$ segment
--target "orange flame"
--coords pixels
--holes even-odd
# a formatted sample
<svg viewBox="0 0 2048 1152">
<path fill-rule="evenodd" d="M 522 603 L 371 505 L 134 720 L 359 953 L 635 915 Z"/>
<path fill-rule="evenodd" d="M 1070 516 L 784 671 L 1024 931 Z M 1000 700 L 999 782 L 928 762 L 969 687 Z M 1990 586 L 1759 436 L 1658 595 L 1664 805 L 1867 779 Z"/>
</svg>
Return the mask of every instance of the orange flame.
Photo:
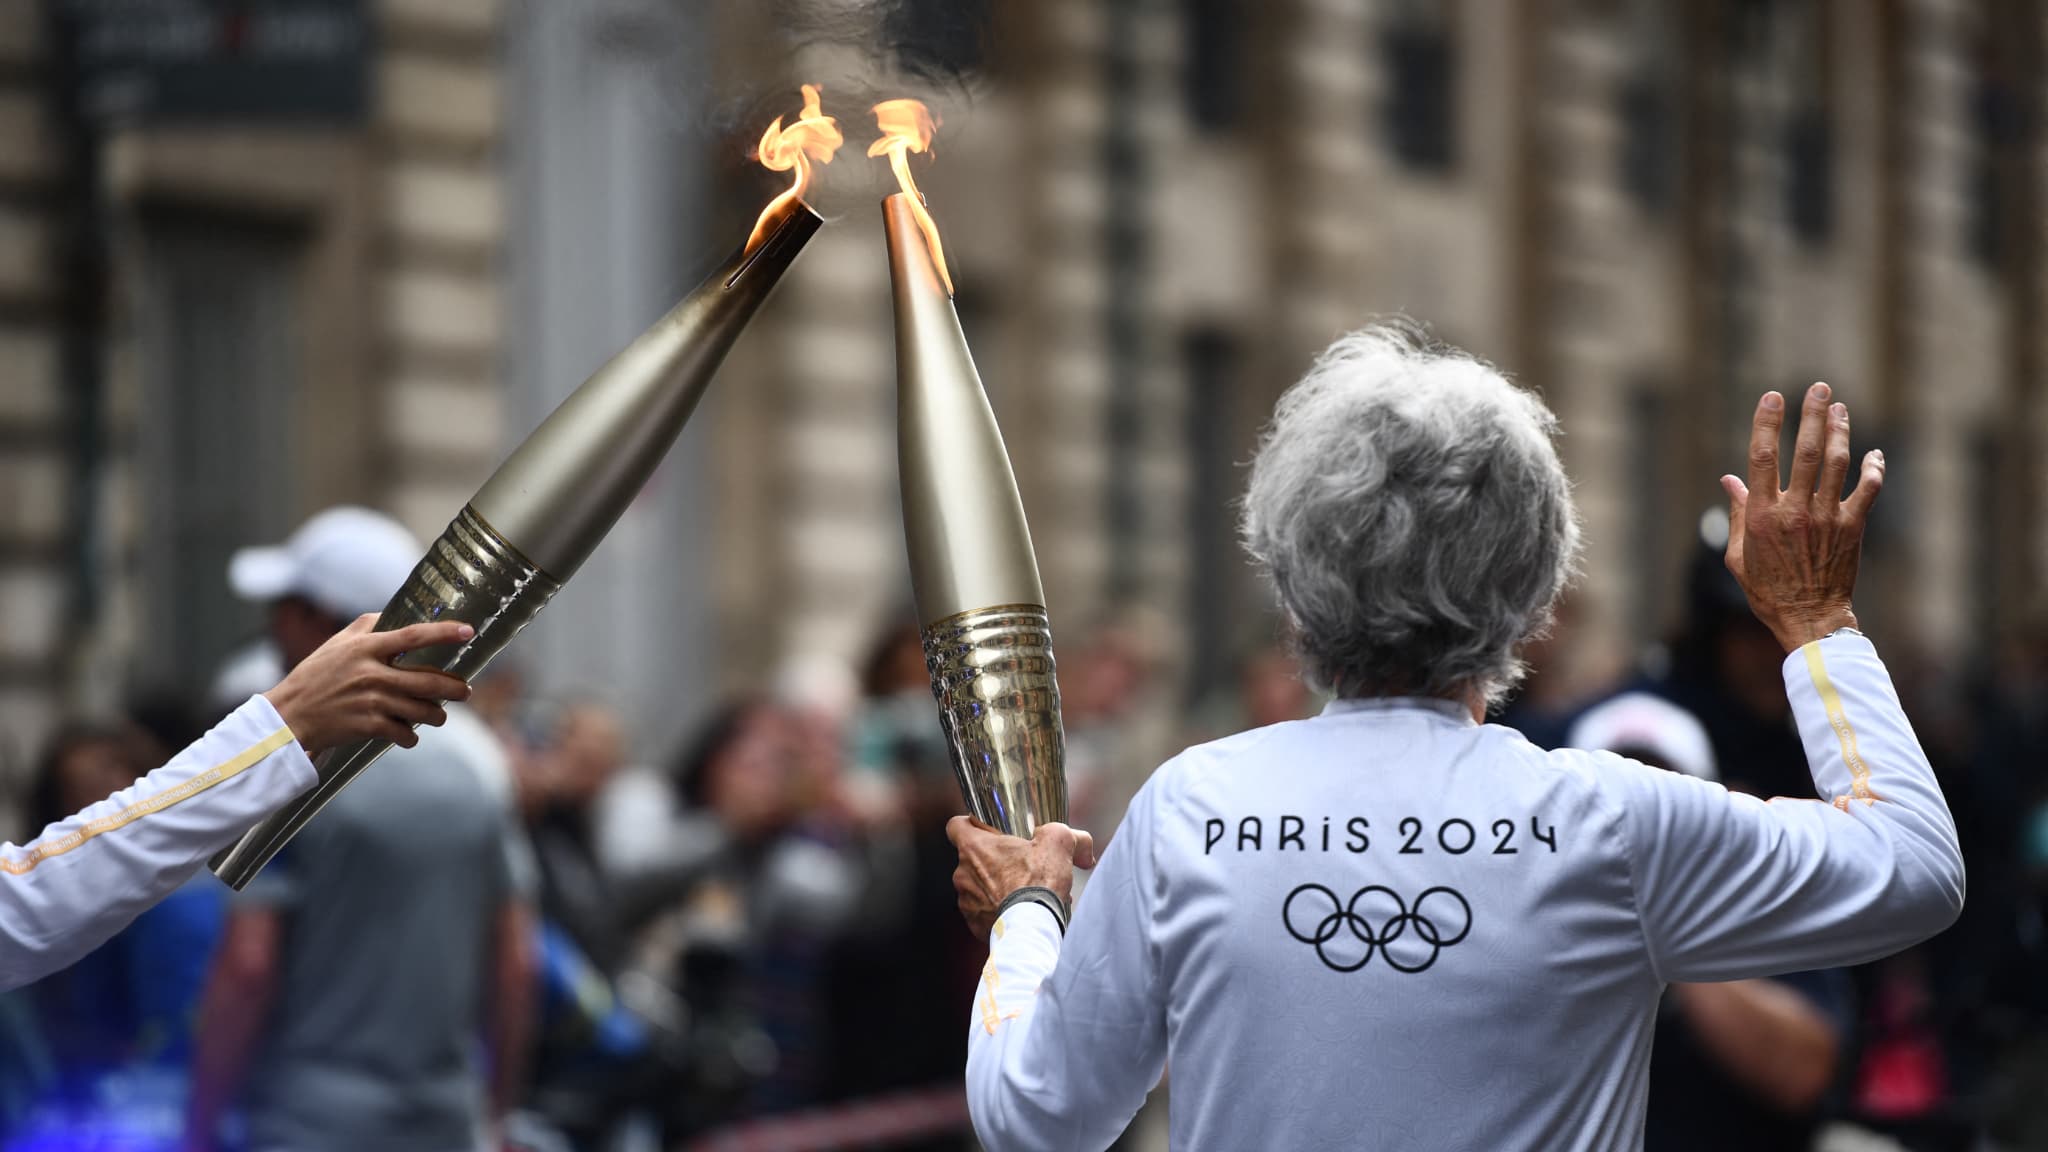
<svg viewBox="0 0 2048 1152">
<path fill-rule="evenodd" d="M 828 164 L 844 140 L 834 118 L 822 114 L 820 85 L 802 84 L 803 106 L 798 118 L 785 129 L 781 117 L 777 117 L 764 132 L 753 156 L 765 167 L 776 172 L 795 170 L 793 185 L 769 203 L 759 217 L 744 250 L 750 254 L 765 238 L 771 221 L 779 218 L 782 208 L 791 201 L 802 197 L 811 179 L 811 160 Z"/>
<path fill-rule="evenodd" d="M 938 232 L 909 170 L 907 155 L 911 152 L 924 153 L 928 151 L 938 123 L 923 103 L 913 99 L 892 99 L 878 104 L 872 109 L 883 135 L 868 148 L 867 157 L 886 155 L 903 191 L 907 194 L 912 211 L 925 238 L 949 296 L 953 288 Z"/>
</svg>

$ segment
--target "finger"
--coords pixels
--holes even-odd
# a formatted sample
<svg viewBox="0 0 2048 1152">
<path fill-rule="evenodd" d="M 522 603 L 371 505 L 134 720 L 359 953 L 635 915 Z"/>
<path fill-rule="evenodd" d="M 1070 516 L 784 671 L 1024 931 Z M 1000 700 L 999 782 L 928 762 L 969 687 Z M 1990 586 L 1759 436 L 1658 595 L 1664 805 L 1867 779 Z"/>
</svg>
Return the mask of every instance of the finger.
<svg viewBox="0 0 2048 1152">
<path fill-rule="evenodd" d="M 1886 464 L 1883 454 L 1880 450 L 1872 450 L 1864 456 L 1858 484 L 1843 504 L 1843 514 L 1853 523 L 1861 525 L 1882 488 L 1885 476 Z"/>
<path fill-rule="evenodd" d="M 969 815 L 956 815 L 947 822 L 946 829 L 947 838 L 957 849 L 962 847 L 963 837 L 967 836 L 973 829 L 974 821 Z"/>
<path fill-rule="evenodd" d="M 465 642 L 475 636 L 475 629 L 469 624 L 459 621 L 441 621 L 415 624 L 373 635 L 366 646 L 368 651 L 381 659 L 389 659 L 405 652 L 430 647 Z"/>
<path fill-rule="evenodd" d="M 1721 479 L 1721 484 L 1730 501 L 1724 560 L 1730 571 L 1740 574 L 1744 544 L 1748 490 L 1741 479 L 1732 475 L 1724 475 Z"/>
<path fill-rule="evenodd" d="M 1803 403 L 1786 491 L 1801 500 L 1811 497 L 1815 490 L 1821 464 L 1828 425 L 1828 408 L 1831 392 L 1825 383 L 1816 383 L 1807 391 Z"/>
<path fill-rule="evenodd" d="M 399 694 L 388 694 L 379 700 L 377 706 L 380 710 L 410 725 L 440 726 L 446 719 L 445 712 L 438 704 Z"/>
<path fill-rule="evenodd" d="M 370 726 L 367 738 L 384 740 L 402 748 L 413 748 L 419 739 L 410 726 L 392 717 L 380 715 Z"/>
<path fill-rule="evenodd" d="M 1831 511 L 1840 504 L 1851 461 L 1849 415 L 1846 405 L 1837 402 L 1828 409 L 1823 463 L 1817 491 L 1824 501 L 1823 507 Z"/>
<path fill-rule="evenodd" d="M 1766 504 L 1773 501 L 1779 491 L 1778 446 L 1783 417 L 1784 398 L 1773 390 L 1761 396 L 1753 421 L 1748 464 L 1748 489 Z"/>
<path fill-rule="evenodd" d="M 379 676 L 379 683 L 388 691 L 421 700 L 436 701 L 452 700 L 459 701 L 467 700 L 472 693 L 470 686 L 458 677 L 438 670 L 409 668 L 389 668 Z"/>
<path fill-rule="evenodd" d="M 1077 868 L 1092 869 L 1098 860 L 1092 835 L 1088 831 L 1075 830 L 1074 835 L 1075 840 L 1073 862 Z"/>
<path fill-rule="evenodd" d="M 366 613 L 360 615 L 343 630 L 343 634 L 354 635 L 372 631 L 379 616 L 375 613 Z"/>
</svg>

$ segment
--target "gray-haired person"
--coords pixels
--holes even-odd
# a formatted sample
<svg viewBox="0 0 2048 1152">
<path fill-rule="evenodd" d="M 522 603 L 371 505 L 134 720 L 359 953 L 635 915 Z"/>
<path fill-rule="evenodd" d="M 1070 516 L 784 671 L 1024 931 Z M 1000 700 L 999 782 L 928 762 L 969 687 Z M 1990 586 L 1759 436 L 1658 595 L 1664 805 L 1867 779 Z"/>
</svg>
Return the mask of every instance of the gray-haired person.
<svg viewBox="0 0 2048 1152">
<path fill-rule="evenodd" d="M 1777 445 L 1786 402 L 1767 392 L 1755 413 L 1747 481 L 1724 477 L 1732 505 L 1728 564 L 1787 653 L 1782 674 L 1821 800 L 1768 802 L 1602 752 L 1542 750 L 1478 717 L 1518 676 L 1517 647 L 1542 630 L 1579 551 L 1577 522 L 1547 409 L 1481 362 L 1383 326 L 1342 338 L 1282 400 L 1254 463 L 1243 516 L 1247 546 L 1270 573 L 1307 671 L 1338 698 L 1317 718 L 1265 727 L 1188 750 L 1159 769 L 1132 803 L 1070 926 L 1063 905 L 1086 837 L 1054 824 L 1027 843 L 956 819 L 960 906 L 992 950 L 971 1014 L 967 1088 L 976 1129 L 990 1151 L 1104 1148 L 1172 1064 L 1171 1139 L 1176 1149 L 1633 1149 L 1640 1146 L 1655 1012 L 1666 982 L 1738 979 L 1865 962 L 1942 931 L 1961 909 L 1965 880 L 1953 822 L 1884 668 L 1850 608 L 1865 520 L 1885 475 L 1882 454 L 1868 453 L 1850 496 L 1849 413 L 1819 384 L 1806 393 L 1787 487 L 1781 488 Z"/>
</svg>

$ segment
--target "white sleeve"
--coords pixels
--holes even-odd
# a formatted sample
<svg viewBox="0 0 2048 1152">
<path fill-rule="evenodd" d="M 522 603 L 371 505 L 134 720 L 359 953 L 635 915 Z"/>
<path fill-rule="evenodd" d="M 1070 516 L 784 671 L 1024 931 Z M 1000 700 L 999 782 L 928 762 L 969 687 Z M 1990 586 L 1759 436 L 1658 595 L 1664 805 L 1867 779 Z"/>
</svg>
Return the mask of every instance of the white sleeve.
<svg viewBox="0 0 2048 1152">
<path fill-rule="evenodd" d="M 1138 793 L 1078 904 L 1063 943 L 1053 913 L 1036 904 L 1019 904 L 998 920 L 991 932 L 990 953 L 970 1016 L 967 1094 L 974 1127 L 987 1152 L 1042 1149 L 1064 1152 L 1107 1148 L 1128 1124 L 1165 1069 L 1166 1009 L 1152 937 L 1154 855 L 1151 785 Z"/>
<path fill-rule="evenodd" d="M 1840 634 L 1800 648 L 1783 665 L 1787 692 L 1821 800 L 1761 800 L 1692 778 L 1619 761 L 1631 870 L 1649 954 L 1656 973 L 1666 981 L 1716 981 L 1862 963 L 1918 943 L 1954 922 L 1964 901 L 1964 869 L 1954 824 L 1932 770 L 1873 647 L 1860 635 Z"/>
<path fill-rule="evenodd" d="M 0 991 L 26 984 L 69 965 L 104 942 L 188 879 L 210 855 L 231 843 L 249 827 L 315 783 L 313 766 L 278 713 L 258 694 L 166 764 L 116 794 L 50 826 L 28 845 L 0 844 Z"/>
</svg>

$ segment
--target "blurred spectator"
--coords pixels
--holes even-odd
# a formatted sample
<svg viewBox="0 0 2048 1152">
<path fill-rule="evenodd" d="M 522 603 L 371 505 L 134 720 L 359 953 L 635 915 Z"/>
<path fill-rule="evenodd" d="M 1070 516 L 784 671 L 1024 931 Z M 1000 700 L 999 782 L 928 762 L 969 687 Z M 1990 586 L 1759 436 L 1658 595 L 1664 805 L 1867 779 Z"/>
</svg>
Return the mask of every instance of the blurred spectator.
<svg viewBox="0 0 2048 1152">
<path fill-rule="evenodd" d="M 1314 712 L 1314 696 L 1302 678 L 1299 662 L 1290 652 L 1277 645 L 1260 649 L 1245 660 L 1240 668 L 1239 685 L 1244 711 L 1244 728 L 1259 727 L 1305 718 Z"/>
<path fill-rule="evenodd" d="M 1672 648 L 1669 674 L 1656 689 L 1698 719 L 1710 735 L 1725 782 L 1731 788 L 1763 796 L 1812 797 L 1814 789 L 1802 745 L 1793 726 L 1781 669 L 1787 656 L 1768 629 L 1756 620 L 1739 585 L 1722 560 L 1727 530 L 1725 513 L 1713 514 L 1690 563 L 1687 609 L 1679 638 Z"/>
<path fill-rule="evenodd" d="M 1823 1117 L 1822 1103 L 1842 1060 L 1849 1017 L 1849 984 L 1843 972 L 1823 971 L 1713 984 L 1671 984 L 1659 1013 L 1652 1064 L 1644 1152 L 1741 1149 L 1757 1152 L 1804 1152 L 1812 1147 Z M 1645 693 L 1626 693 L 1588 710 L 1569 731 L 1565 746 L 1614 752 L 1649 765 L 1709 780 L 1718 780 L 1715 754 L 1707 732 L 1696 718 L 1668 702 Z"/>
<path fill-rule="evenodd" d="M 1065 740 L 1069 825 L 1097 831 L 1105 845 L 1140 779 L 1131 779 L 1133 772 L 1146 772 L 1155 762 L 1142 747 L 1136 721 L 1142 699 L 1151 687 L 1157 660 L 1137 614 L 1124 613 L 1060 659 L 1059 675 Z M 936 726 L 935 708 L 925 722 Z"/>
<path fill-rule="evenodd" d="M 43 1139 L 84 1146 L 118 1138 L 139 1149 L 172 1147 L 176 1141 L 194 1018 L 207 967 L 225 918 L 225 890 L 209 876 L 197 876 L 73 966 L 27 989 L 28 1016 L 41 1036 L 52 1079 L 43 1092 L 37 1125 Z M 134 725 L 66 728 L 53 739 L 36 779 L 30 833 L 130 785 L 146 768 L 170 757 L 149 729 Z M 179 735 L 174 708 L 165 703 L 156 711 L 170 738 Z"/>
<path fill-rule="evenodd" d="M 32 985 L 37 1016 L 50 1045 L 66 1093 L 83 1100 L 98 1079 L 127 1060 L 135 1038 L 135 1020 L 125 979 L 125 932 L 71 967 Z M 72 725 L 54 735 L 38 769 L 29 813 L 31 834 L 130 785 L 142 771 L 128 736 L 115 726 Z"/>
<path fill-rule="evenodd" d="M 190 1149 L 215 1148 L 229 1102 L 242 1089 L 249 1145 L 254 1149 L 442 1151 L 477 1146 L 504 1111 L 521 1076 L 532 993 L 527 864 L 506 798 L 510 783 L 502 752 L 480 720 L 452 705 L 446 727 L 420 729 L 417 748 L 396 750 L 342 791 L 236 899 L 205 997 L 187 1134 Z M 379 610 L 405 578 L 422 549 L 397 523 L 364 509 L 342 508 L 317 514 L 280 547 L 246 549 L 235 555 L 229 577 L 237 595 L 269 604 L 272 635 L 288 668 L 360 613 Z M 480 1037 L 496 1063 L 488 1080 L 475 1051 Z"/>
<path fill-rule="evenodd" d="M 1521 657 L 1528 669 L 1527 676 L 1506 704 L 1489 719 L 1514 729 L 1538 747 L 1550 749 L 1564 746 L 1570 725 L 1587 702 L 1575 689 L 1564 663 L 1569 650 L 1569 634 L 1577 616 L 1576 600 L 1569 590 L 1556 606 L 1556 618 L 1548 632 L 1522 648 Z"/>
<path fill-rule="evenodd" d="M 850 722 L 853 774 L 885 782 L 903 798 L 901 824 L 869 829 L 864 911 L 830 958 L 826 990 L 831 1044 L 827 1083 L 831 1098 L 845 1100 L 937 1086 L 958 1087 L 966 1055 L 964 1026 L 958 1016 L 935 1005 L 966 1002 L 985 959 L 985 946 L 960 928 L 951 878 L 957 859 L 944 833 L 944 822 L 963 808 L 924 663 L 920 628 L 907 618 L 881 633 L 864 665 L 861 700 Z M 964 1134 L 884 1146 L 897 1149 L 956 1150 L 966 1146 Z"/>
<path fill-rule="evenodd" d="M 656 1037 L 645 1018 L 626 1003 L 620 981 L 628 955 L 628 924 L 611 880 L 599 865 L 596 800 L 625 766 L 626 740 L 616 713 L 595 700 L 580 700 L 561 709 L 549 741 L 518 761 L 516 793 L 532 840 L 539 881 L 541 1009 L 528 1096 L 528 1111 L 575 1149 L 611 1149 L 628 1131 L 656 1123 L 651 1105 L 662 1071 Z"/>
<path fill-rule="evenodd" d="M 859 874 L 836 848 L 805 832 L 803 737 L 789 710 L 766 700 L 748 697 L 721 709 L 685 754 L 675 777 L 673 802 L 657 813 L 641 812 L 635 824 L 666 822 L 671 834 L 669 851 L 614 853 L 643 902 L 661 908 L 644 935 L 638 963 L 678 990 L 688 1010 L 689 1031 L 686 1081 L 671 1100 L 670 1135 L 681 1135 L 817 1102 L 821 1095 L 823 959 L 826 943 L 854 916 Z M 652 838 L 643 831 L 630 834 L 651 846 Z"/>
<path fill-rule="evenodd" d="M 267 691 L 283 679 L 285 668 L 274 641 L 267 635 L 235 649 L 221 664 L 208 688 L 205 704 L 209 714 L 224 715 L 253 695 Z"/>
</svg>

